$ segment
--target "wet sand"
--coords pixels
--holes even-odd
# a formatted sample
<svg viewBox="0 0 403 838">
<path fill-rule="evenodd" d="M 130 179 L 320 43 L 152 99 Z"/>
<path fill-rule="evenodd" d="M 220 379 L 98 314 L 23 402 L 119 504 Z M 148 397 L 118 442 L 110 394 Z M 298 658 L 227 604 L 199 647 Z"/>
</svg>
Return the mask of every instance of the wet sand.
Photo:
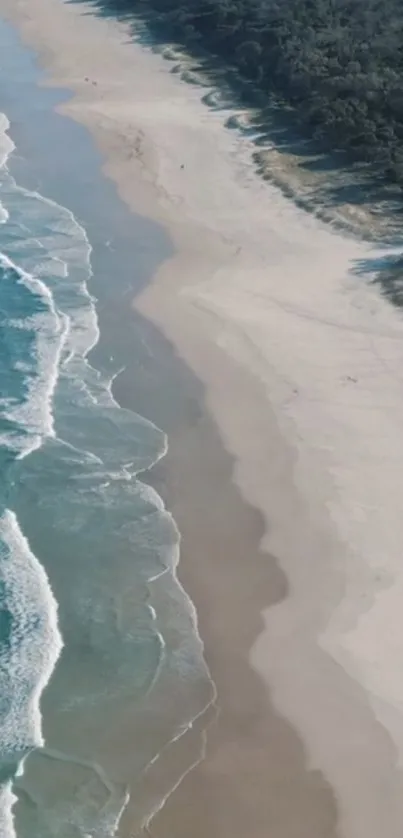
<svg viewBox="0 0 403 838">
<path fill-rule="evenodd" d="M 242 838 L 246 835 L 305 838 L 339 835 L 335 795 L 322 773 L 309 767 L 304 746 L 296 732 L 276 710 L 263 683 L 249 663 L 250 650 L 264 626 L 261 611 L 282 601 L 288 594 L 287 581 L 275 558 L 258 547 L 266 529 L 262 516 L 243 500 L 232 480 L 235 460 L 222 449 L 222 443 L 207 411 L 203 408 L 197 421 L 172 434 L 168 457 L 153 471 L 153 484 L 166 499 L 180 525 L 182 536 L 180 578 L 197 603 L 200 633 L 205 643 L 206 657 L 217 688 L 218 717 L 212 719 L 207 731 L 206 756 L 185 778 L 150 826 L 154 836 L 227 836 Z M 239 371 L 235 371 L 240 395 L 249 398 L 247 381 L 242 388 Z"/>
<path fill-rule="evenodd" d="M 185 85 L 162 57 L 131 42 L 126 26 L 93 15 L 94 6 L 51 0 L 0 1 L 0 10 L 11 14 L 26 40 L 37 49 L 52 83 L 76 92 L 62 111 L 89 126 L 105 158 L 105 171 L 130 207 L 162 223 L 170 232 L 177 251 L 133 305 L 161 329 L 204 386 L 204 392 L 186 396 L 186 386 L 169 424 L 169 452 L 151 477 L 169 504 L 182 532 L 180 576 L 196 606 L 207 660 L 217 687 L 217 719 L 212 713 L 206 733 L 205 758 L 186 777 L 149 826 L 156 836 L 237 836 L 377 838 L 382 829 L 392 838 L 400 836 L 403 823 L 402 780 L 399 762 L 403 747 L 403 686 L 397 665 L 401 657 L 401 544 L 402 442 L 403 402 L 399 378 L 403 360 L 402 318 L 367 284 L 381 254 L 324 226 L 255 177 L 248 140 L 223 128 L 225 117 L 202 106 L 200 89 Z M 203 721 L 178 744 L 178 758 L 192 764 L 196 740 L 204 742 Z M 130 813 L 122 821 L 121 835 L 130 835 Z"/>
</svg>

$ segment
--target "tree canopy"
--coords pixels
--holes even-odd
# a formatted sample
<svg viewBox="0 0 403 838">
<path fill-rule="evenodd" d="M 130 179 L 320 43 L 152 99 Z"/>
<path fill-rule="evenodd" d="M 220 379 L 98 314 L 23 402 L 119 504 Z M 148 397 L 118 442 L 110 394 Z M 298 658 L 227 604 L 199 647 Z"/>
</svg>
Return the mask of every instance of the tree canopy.
<svg viewBox="0 0 403 838">
<path fill-rule="evenodd" d="M 274 0 L 109 0 L 108 5 L 122 11 L 137 13 L 149 9 L 176 40 L 190 49 L 200 48 L 221 59 L 265 94 L 278 94 L 292 106 L 300 126 L 324 148 L 345 151 L 352 160 L 369 163 L 384 178 L 403 187 L 403 5 L 401 0 Z"/>
</svg>

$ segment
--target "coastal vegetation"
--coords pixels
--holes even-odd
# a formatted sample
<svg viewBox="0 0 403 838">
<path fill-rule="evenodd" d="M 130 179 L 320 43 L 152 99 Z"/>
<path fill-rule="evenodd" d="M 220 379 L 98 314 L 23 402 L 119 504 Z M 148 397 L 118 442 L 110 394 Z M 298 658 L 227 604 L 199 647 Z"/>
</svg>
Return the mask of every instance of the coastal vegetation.
<svg viewBox="0 0 403 838">
<path fill-rule="evenodd" d="M 400 0 L 271 0 L 104 0 L 96 0 L 96 4 L 123 14 L 151 15 L 154 28 L 162 29 L 191 52 L 204 51 L 223 62 L 264 96 L 277 95 L 292 108 L 295 121 L 303 132 L 313 138 L 321 149 L 345 152 L 350 160 L 369 165 L 373 175 L 403 187 L 403 6 Z"/>
</svg>

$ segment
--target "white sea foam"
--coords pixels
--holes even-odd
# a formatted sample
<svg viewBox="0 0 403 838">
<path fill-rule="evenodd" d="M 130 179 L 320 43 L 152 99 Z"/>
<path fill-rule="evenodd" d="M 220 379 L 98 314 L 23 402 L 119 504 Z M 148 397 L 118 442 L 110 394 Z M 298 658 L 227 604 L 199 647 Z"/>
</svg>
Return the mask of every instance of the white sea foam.
<svg viewBox="0 0 403 838">
<path fill-rule="evenodd" d="M 0 112 L 0 169 L 5 165 L 10 155 L 15 148 L 15 145 L 9 136 L 7 132 L 10 126 L 9 122 L 5 114 Z M 0 224 L 5 223 L 9 217 L 8 212 L 4 206 L 0 203 Z"/>
<path fill-rule="evenodd" d="M 15 149 L 15 145 L 8 133 L 10 126 L 9 121 L 7 117 L 4 113 L 0 112 L 0 167 L 5 166 L 10 155 Z"/>
<path fill-rule="evenodd" d="M 0 650 L 1 692 L 0 713 L 0 759 L 17 765 L 31 748 L 41 746 L 43 742 L 39 704 L 41 694 L 49 679 L 62 647 L 62 642 L 57 623 L 57 606 L 43 568 L 34 555 L 21 531 L 15 514 L 7 509 L 0 518 L 0 608 L 9 629 L 6 637 L 1 637 Z M 10 807 L 12 803 L 12 795 L 6 787 L 2 792 L 3 811 L 0 815 L 0 823 L 11 825 Z"/>
<path fill-rule="evenodd" d="M 30 329 L 35 336 L 35 374 L 26 376 L 27 393 L 20 404 L 4 405 L 3 416 L 10 421 L 19 425 L 24 434 L 15 438 L 12 446 L 16 445 L 20 450 L 19 457 L 25 456 L 40 446 L 44 436 L 54 436 L 54 429 L 52 409 L 52 399 L 57 381 L 60 356 L 68 331 L 68 318 L 56 311 L 51 292 L 41 280 L 28 274 L 20 268 L 5 255 L 0 253 L 0 266 L 5 270 L 11 271 L 13 277 L 18 276 L 17 282 L 22 284 L 34 294 L 42 299 L 46 307 L 44 311 L 37 312 L 21 321 L 9 321 L 10 328 Z M 2 442 L 10 445 L 10 441 L 3 438 Z"/>
<path fill-rule="evenodd" d="M 17 838 L 14 828 L 12 810 L 13 806 L 16 801 L 16 798 L 12 791 L 12 783 L 9 781 L 0 787 L 0 835 L 4 838 Z"/>
</svg>

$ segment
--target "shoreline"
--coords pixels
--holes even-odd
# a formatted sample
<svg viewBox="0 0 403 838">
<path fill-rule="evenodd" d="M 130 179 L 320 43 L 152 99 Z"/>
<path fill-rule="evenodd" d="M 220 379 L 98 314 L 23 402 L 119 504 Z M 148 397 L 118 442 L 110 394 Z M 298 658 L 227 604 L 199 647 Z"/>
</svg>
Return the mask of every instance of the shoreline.
<svg viewBox="0 0 403 838">
<path fill-rule="evenodd" d="M 73 571 L 60 580 L 60 565 L 51 552 L 52 536 L 41 517 L 34 528 L 27 515 L 24 529 L 36 543 L 36 551 L 47 570 L 58 602 L 59 622 L 66 641 L 60 662 L 41 701 L 41 717 L 46 730 L 47 747 L 28 756 L 23 775 L 14 785 L 18 799 L 13 812 L 18 833 L 25 836 L 31 800 L 37 801 L 40 819 L 61 818 L 80 773 L 85 788 L 94 783 L 101 795 L 110 794 L 106 806 L 110 809 L 118 798 L 131 814 L 131 830 L 150 817 L 150 810 L 158 811 L 161 802 L 188 769 L 190 760 L 198 761 L 200 744 L 196 739 L 171 760 L 168 755 L 178 736 L 188 741 L 188 731 L 200 727 L 215 694 L 202 657 L 201 642 L 194 620 L 195 608 L 173 572 L 147 585 L 145 604 L 152 628 L 157 618 L 164 632 L 152 631 L 161 646 L 167 645 L 167 655 L 159 655 L 151 698 L 143 708 L 135 682 L 137 666 L 125 674 L 119 671 L 127 642 L 133 639 L 132 662 L 137 660 L 136 633 L 140 642 L 145 627 L 138 620 L 143 584 L 138 574 L 143 538 L 136 542 L 134 554 L 122 544 L 111 565 L 112 578 L 104 596 L 96 581 L 107 572 L 96 542 L 93 546 L 94 568 L 87 573 L 84 565 L 79 571 L 81 591 L 93 578 L 96 605 L 101 617 L 100 627 L 91 610 L 85 620 L 81 616 Z M 101 323 L 99 338 L 90 355 L 91 363 L 109 379 L 112 356 L 114 370 L 125 367 L 126 388 L 135 398 L 123 401 L 136 423 L 139 390 L 145 389 L 145 417 L 150 392 L 144 365 L 144 349 L 157 347 L 155 329 L 144 319 L 131 313 L 126 299 L 152 277 L 156 267 L 172 249 L 163 231 L 155 224 L 130 213 L 115 192 L 113 185 L 102 176 L 99 156 L 88 133 L 76 123 L 54 113 L 54 106 L 66 97 L 66 91 L 52 91 L 39 86 L 44 74 L 34 63 L 32 53 L 21 45 L 15 30 L 2 20 L 0 28 L 4 75 L 1 107 L 11 118 L 18 151 L 7 170 L 18 179 L 17 193 L 25 195 L 28 188 L 40 189 L 45 205 L 50 201 L 53 210 L 68 211 L 69 220 L 81 219 L 84 236 L 91 229 L 93 274 L 89 281 L 97 300 L 97 313 Z M 94 660 L 111 652 L 106 634 L 116 631 L 113 678 L 102 665 L 99 675 L 105 684 L 116 682 L 116 696 L 105 719 L 105 705 L 92 678 L 82 680 L 83 656 Z M 139 510 L 134 492 L 132 509 L 123 491 L 119 506 L 134 528 Z M 76 549 L 70 543 L 65 550 L 69 566 L 84 555 L 88 528 Z M 96 698 L 97 711 L 92 715 L 88 736 L 75 734 L 85 728 L 85 704 Z M 146 573 L 154 566 L 153 538 L 158 538 L 158 520 L 151 533 Z M 59 790 L 47 804 L 40 805 L 40 799 L 48 796 L 56 773 L 59 777 Z M 177 551 L 177 527 L 165 513 L 174 542 L 174 565 Z M 181 656 L 185 657 L 190 674 L 181 688 Z M 63 159 L 66 144 L 74 158 L 75 170 L 70 176 L 69 163 Z M 66 704 L 74 705 L 78 687 L 81 709 L 66 716 Z M 106 512 L 108 524 L 104 537 L 114 536 L 114 517 Z M 91 188 L 91 196 L 80 195 L 83 173 Z M 46 505 L 46 489 L 52 487 L 53 471 L 49 468 L 42 498 Z M 90 636 L 91 657 L 77 638 Z M 105 439 L 107 456 L 113 434 L 113 422 Z M 152 459 L 146 458 L 149 468 L 163 450 L 158 444 Z M 122 785 L 131 788 L 130 801 L 121 795 Z M 124 730 L 127 734 L 127 754 L 121 744 Z M 110 276 L 118 278 L 111 295 Z M 157 427 L 157 438 L 167 438 Z M 134 448 L 138 448 L 134 426 Z M 43 233 L 46 249 L 46 220 Z M 126 606 L 132 596 L 132 609 Z M 80 798 L 74 803 L 80 811 Z M 149 429 L 154 423 L 144 420 Z M 133 481 L 139 488 L 143 481 Z M 158 510 L 163 500 L 156 500 Z M 37 823 L 38 836 L 43 832 Z"/>
<path fill-rule="evenodd" d="M 251 593 L 251 609 L 262 629 L 248 650 L 249 661 L 272 696 L 275 711 L 290 722 L 304 743 L 305 769 L 290 792 L 290 764 L 281 738 L 284 772 L 272 781 L 280 811 L 272 827 L 276 836 L 341 835 L 351 838 L 374 838 L 387 823 L 388 836 L 399 836 L 403 820 L 399 758 L 403 743 L 400 682 L 393 672 L 398 650 L 401 523 L 398 505 L 400 478 L 394 464 L 403 454 L 397 433 L 403 414 L 397 374 L 401 364 L 401 319 L 367 284 L 354 282 L 350 268 L 379 257 L 367 247 L 334 234 L 258 180 L 248 165 L 249 143 L 224 133 L 221 116 L 202 109 L 200 91 L 188 88 L 168 72 L 161 57 L 123 41 L 124 25 L 81 14 L 84 4 L 63 5 L 57 0 L 40 0 L 33 20 L 27 2 L 5 2 L 0 7 L 9 10 L 52 74 L 52 84 L 74 90 L 76 95 L 60 110 L 85 124 L 93 133 L 105 158 L 105 168 L 128 205 L 168 227 L 177 249 L 134 305 L 162 330 L 206 388 L 207 410 L 198 408 L 196 417 L 213 416 L 232 464 L 230 472 L 248 507 L 256 509 L 265 527 L 254 525 L 252 539 L 263 555 L 276 556 L 282 576 L 287 577 L 288 595 L 260 600 L 261 591 Z M 200 570 L 193 534 L 202 524 L 189 503 L 197 496 L 195 470 L 188 474 L 184 454 L 186 426 L 170 436 L 169 455 L 154 473 L 184 536 L 180 575 L 198 610 L 208 664 L 214 652 L 223 654 L 211 669 L 223 673 L 216 680 L 224 730 L 210 737 L 210 753 L 173 796 L 155 823 L 161 835 L 186 834 L 189 823 L 183 798 L 190 793 L 201 834 L 224 835 L 267 834 L 268 791 L 264 783 L 256 797 L 239 798 L 245 779 L 241 769 L 244 762 L 261 777 L 268 775 L 265 761 L 260 766 L 250 742 L 263 739 L 259 725 L 242 738 L 245 704 L 228 711 L 236 677 L 242 686 L 238 660 L 230 677 L 225 665 L 232 648 L 228 636 L 229 619 L 215 622 L 221 607 Z M 203 483 L 214 549 L 227 556 L 235 551 L 227 532 L 215 532 L 212 499 L 217 463 L 207 461 Z M 190 421 L 190 462 L 201 469 L 203 458 L 196 450 L 202 429 Z M 237 595 L 225 606 L 241 621 L 245 580 L 242 574 Z M 214 800 L 214 777 L 227 782 L 227 801 Z M 269 692 L 264 695 L 263 720 L 270 719 Z M 136 69 L 145 71 L 131 102 Z M 244 700 L 256 721 L 256 696 Z M 198 175 L 209 161 L 209 183 Z M 236 563 L 239 574 L 246 560 L 241 551 Z M 301 803 L 301 811 L 289 805 L 288 795 Z M 227 472 L 219 486 L 230 485 Z M 290 826 L 293 810 L 300 820 Z M 270 756 L 270 741 L 261 758 Z M 314 822 L 321 810 L 325 821 Z M 73 38 L 75 55 L 67 49 Z"/>
</svg>

